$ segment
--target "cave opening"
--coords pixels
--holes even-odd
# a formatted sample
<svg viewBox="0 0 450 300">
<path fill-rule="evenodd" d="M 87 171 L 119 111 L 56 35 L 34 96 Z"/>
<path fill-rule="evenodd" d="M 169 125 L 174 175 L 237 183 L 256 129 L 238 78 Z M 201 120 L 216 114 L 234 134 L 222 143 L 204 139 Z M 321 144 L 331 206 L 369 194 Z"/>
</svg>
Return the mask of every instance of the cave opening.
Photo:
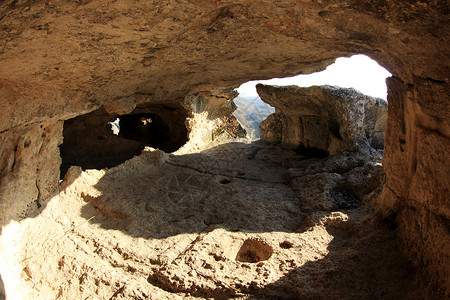
<svg viewBox="0 0 450 300">
<path fill-rule="evenodd" d="M 143 113 L 139 114 L 135 114 L 119 116 L 119 131 L 118 136 L 127 139 L 139 141 L 158 148 L 165 143 L 170 140 L 170 129 L 166 122 L 158 115 L 153 113 Z"/>
<path fill-rule="evenodd" d="M 186 120 L 189 114 L 188 110 L 177 102 L 161 104 L 152 104 L 146 103 L 138 105 L 131 113 L 120 115 L 108 112 L 102 107 L 90 113 L 64 121 L 63 135 L 64 140 L 60 147 L 60 153 L 62 160 L 60 171 L 61 178 L 63 178 L 70 166 L 79 166 L 83 169 L 98 169 L 114 167 L 139 154 L 147 146 L 159 149 L 166 152 L 174 152 L 188 142 L 188 131 Z"/>
<path fill-rule="evenodd" d="M 336 59 L 336 62 L 330 65 L 323 71 L 310 74 L 301 74 L 296 76 L 284 78 L 275 78 L 267 80 L 255 80 L 246 82 L 242 84 L 236 89 L 239 94 L 234 100 L 237 108 L 234 114 L 239 121 L 246 130 L 250 139 L 256 140 L 261 138 L 259 125 L 277 110 L 274 107 L 261 98 L 256 89 L 256 84 L 263 84 L 279 86 L 288 86 L 292 85 L 302 87 L 320 86 L 325 85 L 335 86 L 341 88 L 352 88 L 365 95 L 385 101 L 387 101 L 387 93 L 386 78 L 392 74 L 380 65 L 376 61 L 365 55 L 359 54 L 348 57 L 341 57 Z M 328 127 L 338 139 L 340 138 L 339 125 L 335 120 L 331 120 Z M 381 148 L 378 141 L 375 148 Z"/>
</svg>

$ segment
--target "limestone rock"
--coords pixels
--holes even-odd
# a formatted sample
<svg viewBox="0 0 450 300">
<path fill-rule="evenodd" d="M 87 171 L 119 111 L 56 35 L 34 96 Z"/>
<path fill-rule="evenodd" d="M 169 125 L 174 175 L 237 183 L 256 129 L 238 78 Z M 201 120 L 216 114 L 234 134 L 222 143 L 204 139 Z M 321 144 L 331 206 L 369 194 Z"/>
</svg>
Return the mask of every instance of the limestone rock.
<svg viewBox="0 0 450 300">
<path fill-rule="evenodd" d="M 315 149 L 324 151 L 330 154 L 334 154 L 345 151 L 353 151 L 360 150 L 368 144 L 376 148 L 383 148 L 384 142 L 384 132 L 386 127 L 387 103 L 382 100 L 363 95 L 352 89 L 346 89 L 329 86 L 316 86 L 305 88 L 296 86 L 278 87 L 258 84 L 257 90 L 261 98 L 276 109 L 276 113 L 261 124 L 260 128 L 262 141 L 278 142 L 306 149 Z"/>
<path fill-rule="evenodd" d="M 48 200 L 59 192 L 59 165 L 61 161 L 59 154 L 58 147 L 62 140 L 54 137 L 61 136 L 62 128 L 62 122 L 56 122 L 58 123 L 34 124 L 23 129 L 19 128 L 5 132 L 0 134 L 1 154 L 5 159 L 0 164 L 0 221 L 6 223 L 15 220 L 38 214 L 48 201 Z"/>
<path fill-rule="evenodd" d="M 416 76 L 438 80 L 448 80 L 448 64 L 441 59 L 448 56 L 448 5 L 443 1 L 418 2 L 392 1 L 362 1 L 340 2 L 309 1 L 257 2 L 242 0 L 232 2 L 184 1 L 147 2 L 131 5 L 127 2 L 106 0 L 54 3 L 15 1 L 10 0 L 0 3 L 0 16 L 2 23 L 0 34 L 0 76 L 3 95 L 21 95 L 6 105 L 2 105 L 0 130 L 34 121 L 44 121 L 51 115 L 61 119 L 89 112 L 107 102 L 136 94 L 146 94 L 157 100 L 173 100 L 185 97 L 188 93 L 236 86 L 248 80 L 263 79 L 309 73 L 323 69 L 338 57 L 358 53 L 365 53 L 377 60 L 391 72 L 409 82 Z"/>
</svg>

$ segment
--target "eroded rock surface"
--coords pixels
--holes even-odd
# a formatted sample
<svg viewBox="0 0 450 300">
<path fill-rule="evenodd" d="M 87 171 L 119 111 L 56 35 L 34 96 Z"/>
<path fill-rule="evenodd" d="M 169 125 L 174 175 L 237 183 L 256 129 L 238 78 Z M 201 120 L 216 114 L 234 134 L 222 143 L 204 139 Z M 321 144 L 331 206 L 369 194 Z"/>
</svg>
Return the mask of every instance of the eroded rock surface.
<svg viewBox="0 0 450 300">
<path fill-rule="evenodd" d="M 377 219 L 365 203 L 380 193 L 379 185 L 384 179 L 379 157 L 342 155 L 324 159 L 305 157 L 289 149 L 261 144 L 230 143 L 195 154 L 174 155 L 147 148 L 141 155 L 111 169 L 82 171 L 79 167 L 71 167 L 62 185 L 64 190 L 50 201 L 38 218 L 24 220 L 19 227 L 9 227 L 3 237 L 10 245 L 10 252 L 17 260 L 9 260 L 10 274 L 17 282 L 8 288 L 11 294 L 35 299 L 92 297 L 102 299 L 113 297 L 163 299 L 225 298 L 234 297 L 243 299 L 298 298 L 398 298 L 413 297 L 420 294 L 414 285 L 415 273 L 397 247 L 395 232 Z M 298 181 L 320 175 L 330 185 L 323 187 L 316 180 Z M 323 206 L 312 195 L 324 192 Z"/>
<path fill-rule="evenodd" d="M 450 108 L 449 85 L 442 82 L 432 82 L 417 78 L 412 86 L 396 78 L 387 79 L 390 94 L 388 95 L 389 107 L 385 150 L 383 160 L 383 165 L 386 172 L 387 184 L 379 201 L 378 206 L 383 215 L 396 219 L 399 226 L 399 234 L 404 244 L 404 248 L 419 269 L 423 271 L 432 283 L 431 287 L 424 284 L 423 289 L 430 289 L 432 293 L 449 295 L 450 289 L 450 249 L 448 241 L 450 237 L 449 225 L 450 215 L 450 203 L 449 198 L 450 182 L 447 178 L 450 171 L 450 164 L 448 160 L 450 153 Z"/>
<path fill-rule="evenodd" d="M 345 151 L 353 151 L 360 150 L 369 145 L 375 148 L 383 149 L 387 114 L 387 102 L 364 95 L 354 90 L 328 86 L 299 87 L 295 86 L 280 87 L 258 84 L 256 88 L 261 98 L 276 109 L 275 113 L 267 118 L 260 126 L 261 139 L 267 141 L 275 143 L 282 143 L 302 148 L 307 151 L 318 150 L 332 155 Z"/>
</svg>

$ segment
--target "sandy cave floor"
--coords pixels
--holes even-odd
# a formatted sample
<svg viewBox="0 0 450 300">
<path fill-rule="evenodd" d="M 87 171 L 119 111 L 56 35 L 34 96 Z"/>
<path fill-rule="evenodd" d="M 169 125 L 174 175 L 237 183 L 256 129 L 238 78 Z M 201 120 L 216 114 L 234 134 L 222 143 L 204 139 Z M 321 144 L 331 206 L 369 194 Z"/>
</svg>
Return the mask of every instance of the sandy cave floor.
<svg viewBox="0 0 450 300">
<path fill-rule="evenodd" d="M 26 219 L 4 229 L 3 240 L 10 246 L 11 269 L 20 285 L 16 292 L 26 299 L 180 299 L 207 298 L 226 299 L 232 297 L 246 299 L 394 299 L 414 298 L 417 291 L 413 282 L 414 272 L 409 263 L 397 250 L 395 234 L 390 226 L 378 220 L 365 203 L 377 194 L 373 192 L 354 205 L 355 198 L 337 193 L 333 186 L 321 183 L 343 180 L 346 175 L 364 174 L 367 178 L 379 173 L 380 161 L 355 161 L 347 154 L 338 159 L 318 159 L 306 158 L 288 149 L 260 144 L 233 143 L 219 146 L 201 153 L 179 155 L 167 154 L 158 150 L 147 149 L 139 156 L 111 169 L 82 171 L 72 166 L 62 185 L 63 191 L 51 200 L 37 217 Z M 319 206 L 303 199 L 323 200 Z M 293 175 L 306 171 L 307 173 L 295 179 Z"/>
</svg>

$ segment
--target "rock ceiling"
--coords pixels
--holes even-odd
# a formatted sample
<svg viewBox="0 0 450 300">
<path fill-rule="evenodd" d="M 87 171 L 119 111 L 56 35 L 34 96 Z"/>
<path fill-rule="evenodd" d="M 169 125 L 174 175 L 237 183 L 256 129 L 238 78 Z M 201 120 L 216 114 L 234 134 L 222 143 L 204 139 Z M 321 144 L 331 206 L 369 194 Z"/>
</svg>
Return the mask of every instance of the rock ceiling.
<svg viewBox="0 0 450 300">
<path fill-rule="evenodd" d="M 18 113 L 3 108 L 12 119 L 4 118 L 1 123 L 0 131 L 15 125 L 48 118 L 47 109 L 62 118 L 91 110 L 106 101 L 137 93 L 149 94 L 158 99 L 183 98 L 189 91 L 204 90 L 213 87 L 232 87 L 251 79 L 263 79 L 311 72 L 322 69 L 336 58 L 356 53 L 364 53 L 375 59 L 395 75 L 409 82 L 411 75 L 439 80 L 448 80 L 448 27 L 443 25 L 448 21 L 446 1 L 332 1 L 242 1 L 156 1 L 134 2 L 131 6 L 129 1 L 69 1 L 61 3 L 50 1 L 14 1 L 0 3 L 0 87 L 3 92 L 13 89 L 22 96 L 16 102 L 37 109 Z"/>
</svg>

